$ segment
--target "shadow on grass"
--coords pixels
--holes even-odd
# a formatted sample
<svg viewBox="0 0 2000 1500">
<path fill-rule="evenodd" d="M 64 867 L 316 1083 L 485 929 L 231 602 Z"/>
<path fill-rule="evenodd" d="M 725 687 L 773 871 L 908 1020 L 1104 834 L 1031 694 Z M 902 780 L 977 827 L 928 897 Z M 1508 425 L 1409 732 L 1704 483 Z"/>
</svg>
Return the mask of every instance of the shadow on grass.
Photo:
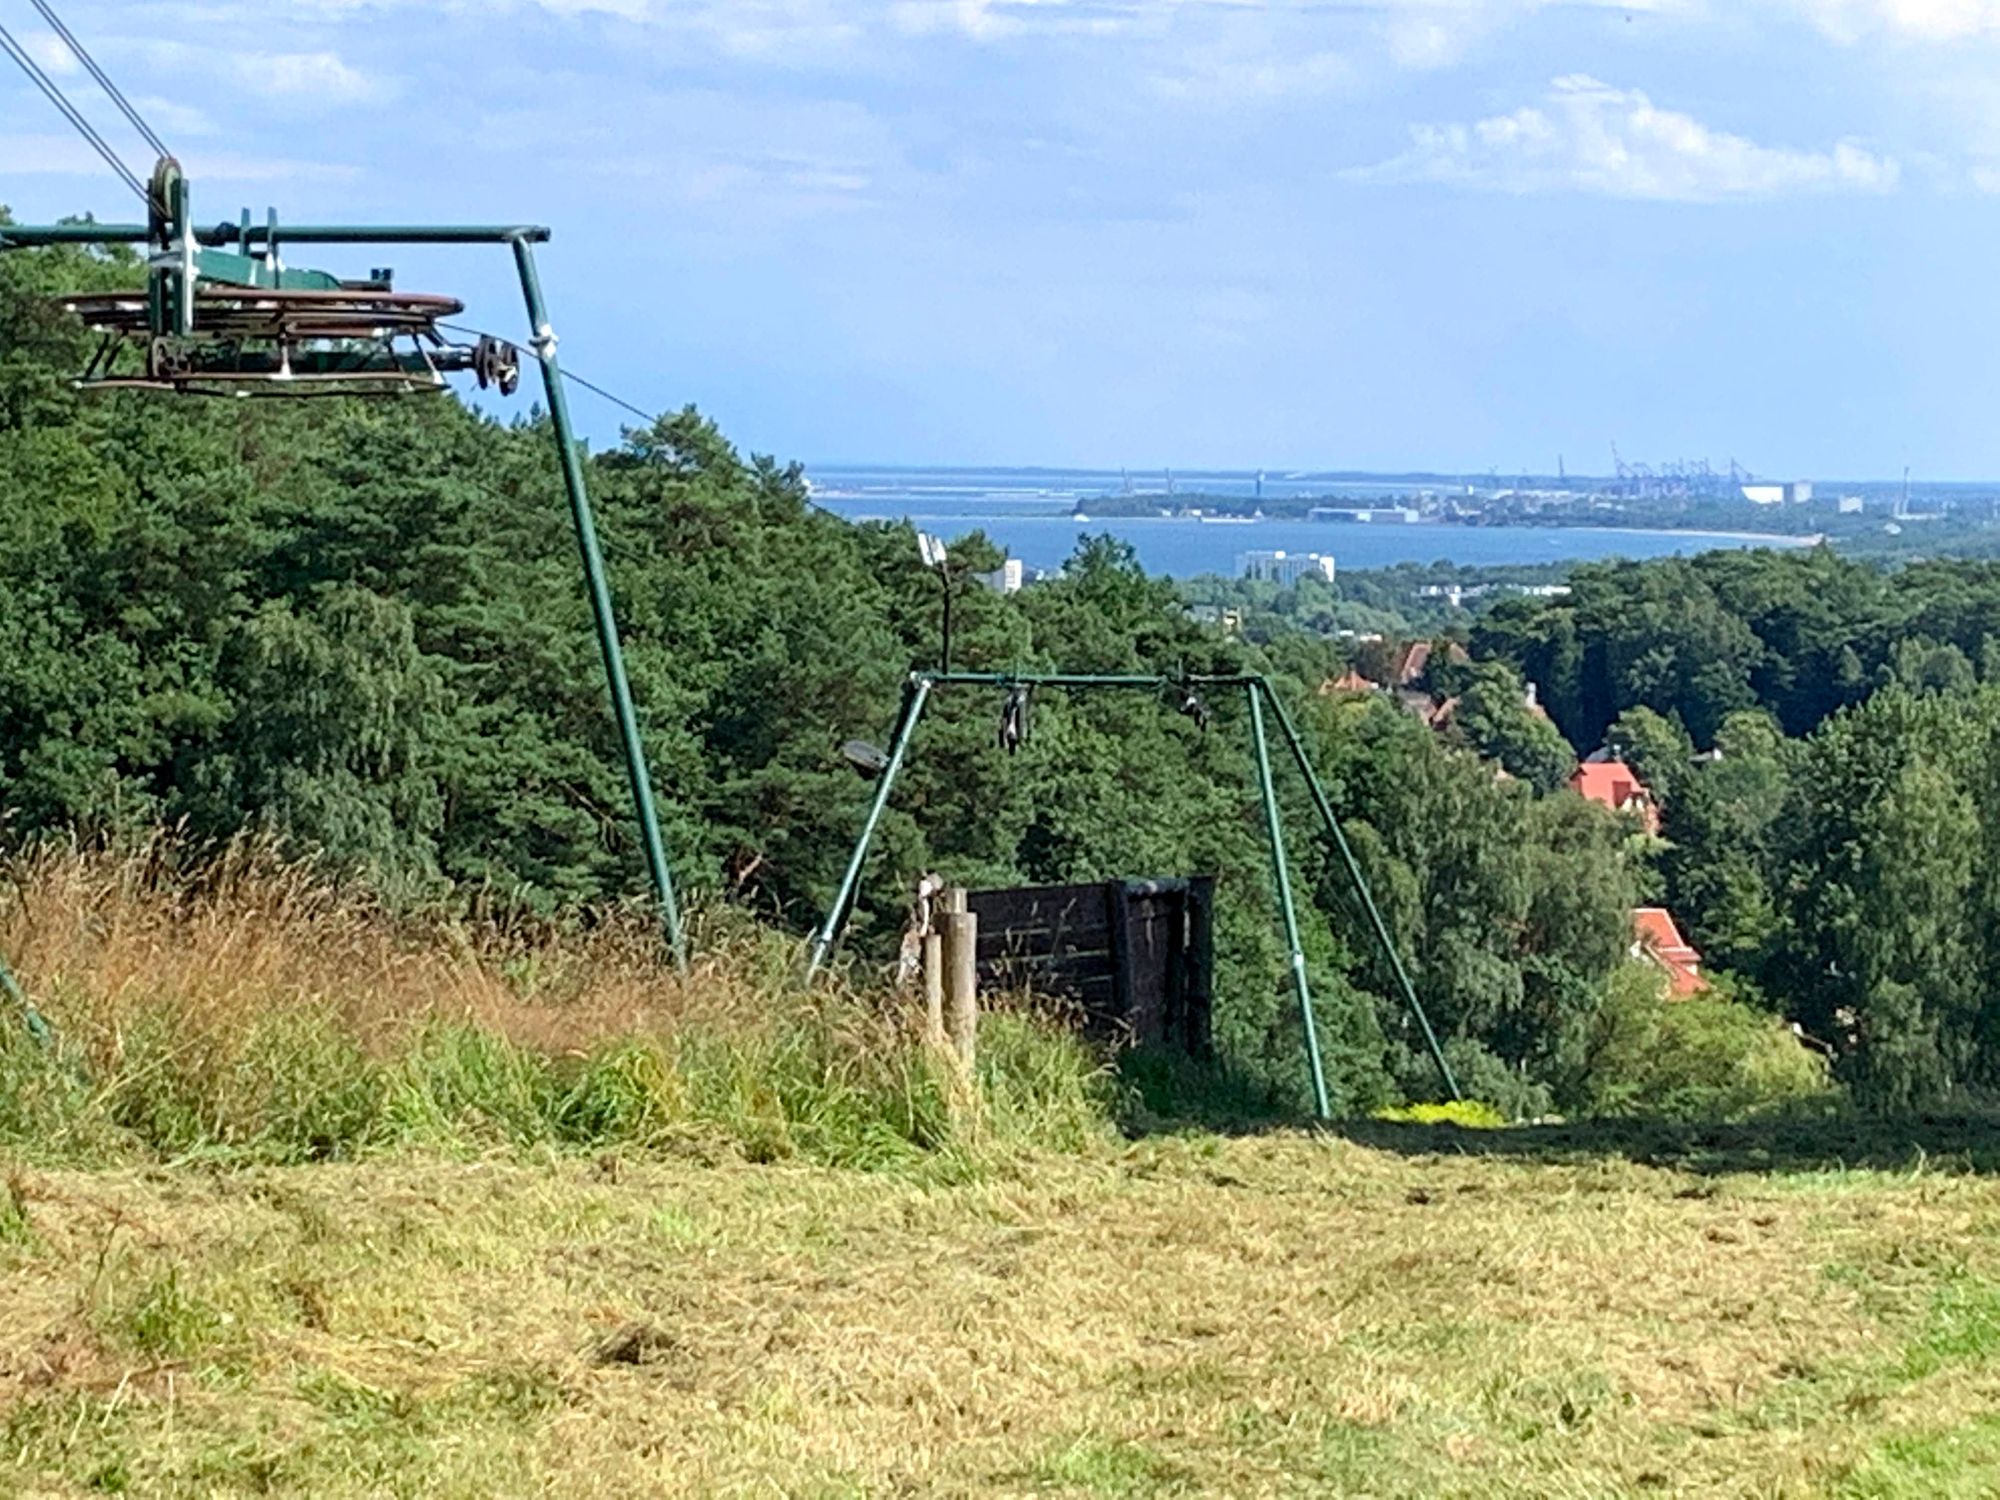
<svg viewBox="0 0 2000 1500">
<path fill-rule="evenodd" d="M 1622 1120 L 1520 1126 L 1489 1130 L 1359 1120 L 1331 1126 L 1333 1133 L 1365 1147 L 1408 1155 L 1462 1155 L 1564 1164 L 1609 1157 L 1700 1174 L 1753 1173 L 1807 1173 L 1853 1169 L 1907 1171 L 1919 1168 L 1980 1174 L 2000 1173 L 2000 1115 L 1970 1114 L 1876 1118 L 1847 1114 L 1820 1119 L 1776 1119 L 1725 1125 Z"/>
<path fill-rule="evenodd" d="M 1698 1174 L 1931 1170 L 2000 1175 L 2000 1108 L 1876 1118 L 1845 1110 L 1823 1116 L 1785 1116 L 1732 1124 L 1638 1119 L 1607 1119 L 1486 1129 L 1363 1118 L 1324 1125 L 1270 1090 L 1219 1065 L 1168 1052 L 1131 1052 L 1117 1059 L 1124 1097 L 1118 1125 L 1129 1138 L 1194 1133 L 1246 1136 L 1315 1129 L 1372 1149 L 1410 1156 L 1460 1155 L 1565 1165 L 1607 1157 Z"/>
<path fill-rule="evenodd" d="M 1267 1087 L 1233 1072 L 1220 1062 L 1195 1060 L 1182 1053 L 1145 1050 L 1120 1053 L 1115 1064 L 1123 1095 L 1118 1120 L 1119 1128 L 1130 1138 L 1200 1132 L 1227 1135 L 1252 1135 L 1311 1127 L 1313 1120 L 1292 1108 Z"/>
</svg>

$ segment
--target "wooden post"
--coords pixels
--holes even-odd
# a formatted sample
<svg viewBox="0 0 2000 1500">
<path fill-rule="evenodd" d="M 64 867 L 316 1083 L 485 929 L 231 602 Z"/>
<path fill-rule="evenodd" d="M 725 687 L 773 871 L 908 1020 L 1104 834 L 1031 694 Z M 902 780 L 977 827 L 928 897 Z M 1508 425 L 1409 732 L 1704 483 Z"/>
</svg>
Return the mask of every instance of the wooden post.
<svg viewBox="0 0 2000 1500">
<path fill-rule="evenodd" d="M 942 1049 L 947 1041 L 945 1026 L 945 972 L 942 937 L 937 931 L 924 934 L 922 941 L 922 975 L 925 1003 L 925 1040 L 928 1045 Z"/>
<path fill-rule="evenodd" d="M 1133 986 L 1132 915 L 1129 884 L 1123 881 L 1112 881 L 1105 884 L 1105 906 L 1112 966 L 1112 1002 L 1118 1026 L 1136 1041 L 1147 1040 L 1137 1036 Z"/>
<path fill-rule="evenodd" d="M 964 890 L 947 892 L 945 910 L 941 918 L 944 1027 L 967 1077 L 971 1076 L 975 1059 L 977 1020 L 977 916 L 966 909 Z"/>
<path fill-rule="evenodd" d="M 1189 883 L 1186 912 L 1187 936 L 1182 986 L 1182 1020 L 1181 1045 L 1192 1054 L 1203 1059 L 1212 1055 L 1212 1018 L 1214 959 L 1213 913 L 1216 880 L 1213 876 L 1193 878 Z"/>
</svg>

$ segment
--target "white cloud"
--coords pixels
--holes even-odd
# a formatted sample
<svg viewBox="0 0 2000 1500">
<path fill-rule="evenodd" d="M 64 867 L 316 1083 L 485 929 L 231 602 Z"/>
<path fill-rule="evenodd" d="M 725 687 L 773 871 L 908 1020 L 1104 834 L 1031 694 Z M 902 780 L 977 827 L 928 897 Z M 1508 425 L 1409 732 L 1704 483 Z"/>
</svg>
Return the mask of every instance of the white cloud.
<svg viewBox="0 0 2000 1500">
<path fill-rule="evenodd" d="M 1541 104 L 1471 123 L 1414 126 L 1412 149 L 1389 161 L 1342 174 L 1350 180 L 1373 182 L 1431 182 L 1513 193 L 1574 191 L 1627 199 L 1694 202 L 1761 199 L 1804 193 L 1894 191 L 1901 177 L 1897 161 L 1845 140 L 1821 152 L 1768 146 L 1705 125 L 1686 114 L 1657 107 L 1639 90 L 1620 90 L 1580 74 L 1555 79 Z"/>
<path fill-rule="evenodd" d="M 134 106 L 155 130 L 171 142 L 190 137 L 216 134 L 217 127 L 212 119 L 201 109 L 180 101 L 148 95 L 133 99 Z"/>
<path fill-rule="evenodd" d="M 19 133 L 0 135 L 0 172 L 9 175 L 39 174 L 94 176 L 104 173 L 104 162 L 87 143 L 73 134 Z"/>
<path fill-rule="evenodd" d="M 913 36 L 955 32 L 977 42 L 991 42 L 1033 33 L 1111 35 L 1124 31 L 1145 18 L 1148 7 L 1137 3 L 1081 3 L 1077 0 L 896 0 L 887 11 L 896 28 Z M 1177 8 L 1174 0 L 1154 0 L 1151 10 L 1169 12 Z M 855 7 L 864 13 L 874 8 L 866 5 Z"/>
<path fill-rule="evenodd" d="M 52 77 L 65 77 L 74 75 L 82 71 L 79 62 L 65 43 L 54 32 L 38 31 L 23 34 L 19 38 L 20 44 L 34 62 Z"/>
<path fill-rule="evenodd" d="M 250 52 L 233 54 L 228 60 L 229 71 L 250 91 L 272 99 L 301 99 L 319 103 L 358 103 L 382 96 L 387 84 L 346 63 L 335 51 L 268 53 Z"/>
<path fill-rule="evenodd" d="M 233 50 L 217 46 L 204 47 L 181 40 L 121 39 L 120 49 L 137 55 L 150 79 L 162 83 L 172 80 L 182 83 L 197 70 L 210 74 L 231 87 L 258 98 L 282 101 L 294 107 L 340 106 L 381 100 L 396 92 L 397 79 L 352 65 L 337 52 L 326 48 L 293 51 Z M 183 94 L 201 95 L 199 88 L 184 87 Z"/>
<path fill-rule="evenodd" d="M 1222 106 L 1328 93 L 1351 84 L 1356 71 L 1344 56 L 1331 50 L 1310 51 L 1297 56 L 1278 53 L 1243 57 L 1221 57 L 1206 49 L 1187 59 L 1179 69 L 1155 73 L 1150 80 L 1155 91 L 1167 98 L 1196 105 Z"/>
<path fill-rule="evenodd" d="M 1393 61 L 1412 69 L 1433 69 L 1457 64 L 1479 42 L 1538 13 L 1554 9 L 1615 10 L 1628 18 L 1636 14 L 1676 14 L 1695 10 L 1703 0 L 1354 0 L 1352 9 L 1377 11 L 1379 32 Z"/>
<path fill-rule="evenodd" d="M 190 175 L 205 182 L 318 182 L 349 181 L 361 175 L 356 167 L 225 151 L 213 152 L 196 151 L 183 159 Z M 74 135 L 25 133 L 0 135 L 0 172 L 9 175 L 46 175 L 103 178 L 106 167 L 89 145 Z"/>
<path fill-rule="evenodd" d="M 1737 12 L 1802 16 L 1830 37 L 1848 42 L 1883 33 L 1939 43 L 2000 31 L 2000 0 L 260 0 L 149 0 L 187 19 L 252 24 L 277 14 L 328 21 L 396 10 L 482 17 L 527 10 L 700 31 L 753 52 L 778 52 L 777 43 L 885 35 L 952 36 L 983 43 L 1031 35 L 1159 34 L 1186 18 L 1218 15 L 1338 25 L 1347 17 L 1374 31 L 1395 62 L 1426 69 L 1457 63 L 1478 42 L 1548 11 L 1599 10 L 1619 16 L 1675 16 L 1698 22 Z"/>
<path fill-rule="evenodd" d="M 848 47 L 864 34 L 863 18 L 838 0 L 736 0 L 730 4 L 690 8 L 686 18 L 720 53 L 732 58 L 794 67 L 823 59 Z"/>
<path fill-rule="evenodd" d="M 2000 32 L 2000 0 L 1791 0 L 1791 4 L 1830 36 L 1849 43 L 1882 32 L 1907 36 L 1921 41 L 1942 42 L 1960 40 L 1984 33 Z"/>
</svg>

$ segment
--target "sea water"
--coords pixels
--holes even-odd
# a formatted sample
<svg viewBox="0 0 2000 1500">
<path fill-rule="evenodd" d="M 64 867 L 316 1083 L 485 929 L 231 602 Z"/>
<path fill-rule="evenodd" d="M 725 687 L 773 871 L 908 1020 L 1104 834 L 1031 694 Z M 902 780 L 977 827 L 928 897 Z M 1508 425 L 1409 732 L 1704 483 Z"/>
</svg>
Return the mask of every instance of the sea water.
<svg viewBox="0 0 2000 1500">
<path fill-rule="evenodd" d="M 904 520 L 950 539 L 977 530 L 1034 569 L 1059 568 L 1084 537 L 1111 534 L 1130 543 L 1147 571 L 1168 576 L 1235 575 L 1239 553 L 1263 550 L 1331 554 L 1343 570 L 1443 561 L 1469 566 L 1499 566 L 1625 558 L 1637 560 L 1723 548 L 1801 545 L 1796 537 L 1572 526 L 1470 526 L 1451 524 L 1136 516 L 1089 517 L 1091 501 L 1122 493 L 1121 476 L 1090 471 L 826 468 L 809 470 L 819 505 L 850 520 Z M 1266 475 L 1263 493 L 1268 498 L 1337 496 L 1343 504 L 1392 503 L 1425 492 L 1426 487 L 1387 479 L 1337 479 Z M 1186 503 L 1189 493 L 1255 495 L 1255 474 L 1205 475 L 1176 475 L 1177 496 L 1152 495 L 1160 506 Z M 1163 475 L 1145 476 L 1146 489 L 1161 487 Z"/>
</svg>

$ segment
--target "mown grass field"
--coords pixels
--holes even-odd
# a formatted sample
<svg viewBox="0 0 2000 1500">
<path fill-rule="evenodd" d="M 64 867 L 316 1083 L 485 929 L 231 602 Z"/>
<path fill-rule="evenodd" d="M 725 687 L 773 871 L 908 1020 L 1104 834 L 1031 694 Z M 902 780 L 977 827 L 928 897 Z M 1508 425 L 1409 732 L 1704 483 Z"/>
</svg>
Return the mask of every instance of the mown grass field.
<svg viewBox="0 0 2000 1500">
<path fill-rule="evenodd" d="M 1715 1495 L 1976 1496 L 2000 1493 L 2000 1209 L 1989 1138 L 1970 1156 L 1927 1154 L 1904 1134 L 1759 1137 L 1460 1132 L 1371 1125 L 1343 1135 L 1183 1136 L 870 1170 L 681 1153 L 418 1155 L 304 1166 L 15 1168 L 0 1196 L 0 1493 L 420 1495 Z M 1948 1123 L 1927 1132 L 1933 1153 L 1962 1134 Z"/>
<path fill-rule="evenodd" d="M 1375 1122 L 1334 1132 L 1179 1133 L 1163 1115 L 1188 1104 L 1241 1125 L 1271 1112 L 1216 1080 L 1119 1074 L 1030 1007 L 986 1017 L 974 1087 L 922 1040 L 910 1001 L 856 975 L 804 991 L 783 938 L 720 925 L 688 979 L 663 971 L 652 931 L 611 916 L 579 926 L 394 911 L 248 846 L 195 860 L 162 843 L 126 855 L 54 850 L 0 866 L 0 939 L 39 1017 L 0 1008 L 0 1495 L 885 1496 L 955 1495 L 1980 1496 L 2000 1493 L 2000 1138 L 1989 1119 L 1858 1126 L 1815 1104 L 1816 1121 L 1683 1129 L 1637 1124 L 1480 1130 Z"/>
</svg>

